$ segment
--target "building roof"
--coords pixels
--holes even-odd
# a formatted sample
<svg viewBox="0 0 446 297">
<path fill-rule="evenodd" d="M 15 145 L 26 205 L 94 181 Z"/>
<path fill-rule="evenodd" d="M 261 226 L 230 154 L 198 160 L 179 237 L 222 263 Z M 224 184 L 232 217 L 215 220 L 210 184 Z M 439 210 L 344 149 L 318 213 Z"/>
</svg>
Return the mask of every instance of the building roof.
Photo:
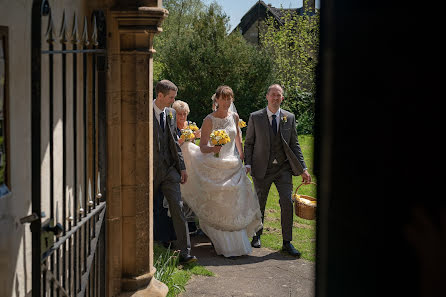
<svg viewBox="0 0 446 297">
<path fill-rule="evenodd" d="M 302 14 L 312 15 L 316 13 L 312 11 L 304 11 L 304 7 L 296 8 L 277 8 L 265 3 L 265 2 L 260 0 L 253 5 L 245 14 L 241 19 L 240 23 L 236 27 L 234 30 L 240 30 L 243 35 L 258 19 L 265 19 L 268 17 L 273 16 L 280 24 L 284 24 L 284 16 L 286 12 L 290 12 L 293 14 L 304 15 Z"/>
</svg>

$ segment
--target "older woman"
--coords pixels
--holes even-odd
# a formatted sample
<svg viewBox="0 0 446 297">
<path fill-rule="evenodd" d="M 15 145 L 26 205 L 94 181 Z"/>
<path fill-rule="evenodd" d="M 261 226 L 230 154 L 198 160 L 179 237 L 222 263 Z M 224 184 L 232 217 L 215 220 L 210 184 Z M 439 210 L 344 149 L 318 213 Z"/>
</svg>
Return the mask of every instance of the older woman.
<svg viewBox="0 0 446 297">
<path fill-rule="evenodd" d="M 193 123 L 189 121 L 188 122 L 187 117 L 190 112 L 189 105 L 185 102 L 180 100 L 176 100 L 172 105 L 176 112 L 177 124 L 177 132 L 179 144 L 182 145 L 185 141 L 181 138 L 181 130 L 186 128 Z M 200 229 L 196 226 L 195 221 L 196 217 L 192 210 L 188 207 L 186 203 L 184 203 L 183 208 L 184 213 L 186 218 L 188 222 L 189 231 L 192 235 L 196 234 L 201 235 L 203 234 Z M 197 139 L 201 137 L 201 130 L 199 129 L 194 132 L 195 138 Z M 167 202 L 164 204 L 167 208 Z"/>
<path fill-rule="evenodd" d="M 187 128 L 191 123 L 191 122 L 187 120 L 187 117 L 190 112 L 189 106 L 186 102 L 179 100 L 177 100 L 173 103 L 172 108 L 176 109 L 177 121 L 177 132 L 179 138 L 181 136 L 181 130 Z M 196 130 L 198 131 L 194 131 L 195 138 L 200 138 L 201 136 L 201 130 Z M 184 142 L 184 140 L 180 138 L 179 139 L 180 146 L 183 142 Z"/>
</svg>

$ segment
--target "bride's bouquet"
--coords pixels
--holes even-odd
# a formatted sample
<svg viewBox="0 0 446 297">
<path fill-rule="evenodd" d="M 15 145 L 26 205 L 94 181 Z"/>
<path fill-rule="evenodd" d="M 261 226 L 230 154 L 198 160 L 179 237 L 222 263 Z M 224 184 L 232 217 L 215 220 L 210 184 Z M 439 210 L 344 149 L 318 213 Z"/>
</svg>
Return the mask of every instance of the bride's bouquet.
<svg viewBox="0 0 446 297">
<path fill-rule="evenodd" d="M 222 146 L 230 142 L 230 138 L 225 129 L 219 129 L 217 130 L 213 130 L 210 135 L 210 141 L 212 145 L 217 146 Z M 215 157 L 219 157 L 219 153 L 215 153 L 214 155 Z"/>
<path fill-rule="evenodd" d="M 182 129 L 180 138 L 186 142 L 187 141 L 193 141 L 195 138 L 195 136 L 192 130 L 190 129 Z"/>
</svg>

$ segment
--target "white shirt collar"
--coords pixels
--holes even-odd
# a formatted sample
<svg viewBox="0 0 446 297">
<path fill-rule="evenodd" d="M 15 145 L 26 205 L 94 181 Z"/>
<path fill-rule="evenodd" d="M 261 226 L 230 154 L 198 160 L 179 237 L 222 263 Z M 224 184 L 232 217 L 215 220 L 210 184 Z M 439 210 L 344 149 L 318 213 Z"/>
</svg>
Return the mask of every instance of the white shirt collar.
<svg viewBox="0 0 446 297">
<path fill-rule="evenodd" d="M 275 114 L 277 119 L 281 118 L 280 117 L 280 113 L 281 111 L 280 106 L 279 109 L 275 112 L 277 113 L 273 113 Z M 273 114 L 269 109 L 267 106 L 267 112 L 268 118 L 271 118 Z"/>
<path fill-rule="evenodd" d="M 153 107 L 156 114 L 159 119 L 159 116 L 162 111 L 163 112 L 164 112 L 165 115 L 165 107 L 163 110 L 159 109 L 155 103 L 156 102 L 156 98 L 153 102 Z"/>
</svg>

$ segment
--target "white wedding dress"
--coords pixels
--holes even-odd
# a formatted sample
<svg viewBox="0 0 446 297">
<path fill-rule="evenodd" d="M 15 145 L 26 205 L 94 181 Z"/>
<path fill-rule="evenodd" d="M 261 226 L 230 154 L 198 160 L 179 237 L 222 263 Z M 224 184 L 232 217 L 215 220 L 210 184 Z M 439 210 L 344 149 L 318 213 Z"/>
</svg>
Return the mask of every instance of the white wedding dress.
<svg viewBox="0 0 446 297">
<path fill-rule="evenodd" d="M 213 153 L 203 154 L 198 146 L 190 142 L 186 142 L 181 146 L 188 175 L 188 181 L 180 186 L 183 199 L 192 209 L 198 218 L 200 227 L 211 240 L 217 254 L 227 257 L 245 255 L 251 253 L 250 238 L 262 227 L 261 214 L 257 196 L 253 188 L 252 183 L 246 174 L 246 170 L 235 149 L 235 142 L 238 126 L 233 113 L 229 112 L 228 116 L 222 120 L 211 115 L 206 116 L 212 120 L 213 129 L 225 129 L 231 139 L 230 143 L 223 145 L 218 158 Z"/>
</svg>

